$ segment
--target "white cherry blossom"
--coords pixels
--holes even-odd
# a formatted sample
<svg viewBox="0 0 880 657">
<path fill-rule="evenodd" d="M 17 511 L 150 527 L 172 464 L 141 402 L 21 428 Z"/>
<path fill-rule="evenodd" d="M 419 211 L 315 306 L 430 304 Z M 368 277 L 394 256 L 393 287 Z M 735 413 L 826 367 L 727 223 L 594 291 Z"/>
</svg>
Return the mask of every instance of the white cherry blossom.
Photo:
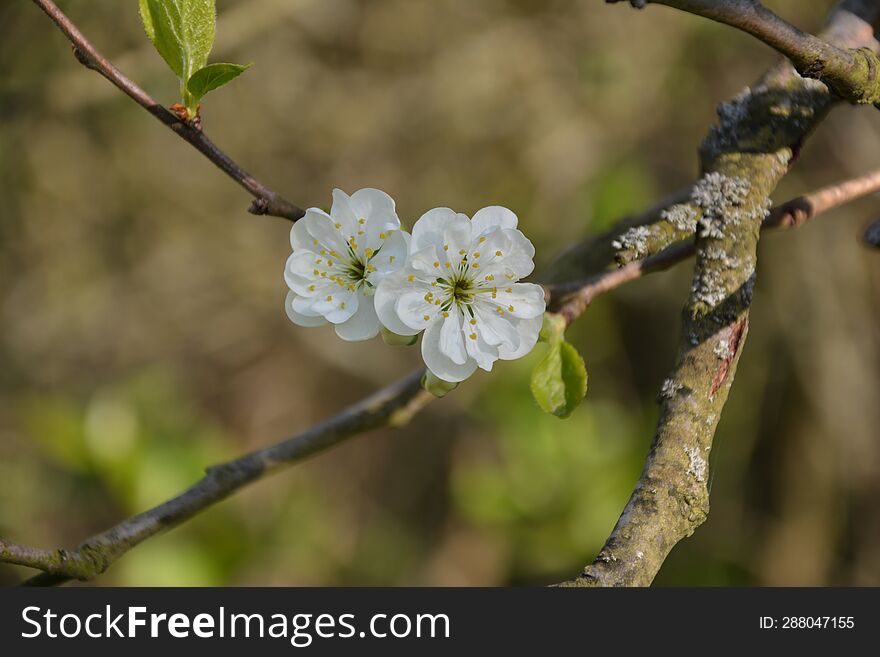
<svg viewBox="0 0 880 657">
<path fill-rule="evenodd" d="M 383 192 L 373 189 L 363 189 L 349 196 L 336 188 L 330 214 L 316 208 L 309 209 L 303 218 L 296 222 L 291 231 L 292 253 L 285 266 L 285 280 L 290 290 L 286 300 L 287 315 L 296 324 L 307 328 L 332 323 L 338 336 L 347 341 L 369 340 L 379 333 L 380 325 L 374 306 L 375 291 L 383 278 L 404 266 L 408 251 L 409 235 L 402 230 L 393 199 Z"/>
<path fill-rule="evenodd" d="M 425 214 L 414 226 L 406 266 L 383 279 L 376 294 L 376 310 L 382 325 L 398 335 L 414 335 L 424 331 L 421 348 L 423 358 L 430 372 L 443 381 L 457 383 L 471 376 L 478 367 L 490 372 L 496 360 L 514 360 L 527 354 L 536 345 L 545 309 L 544 291 L 539 285 L 517 282 L 533 271 L 534 246 L 517 228 L 517 215 L 504 207 L 489 207 L 477 212 L 472 219 L 447 208 L 434 209 Z"/>
</svg>

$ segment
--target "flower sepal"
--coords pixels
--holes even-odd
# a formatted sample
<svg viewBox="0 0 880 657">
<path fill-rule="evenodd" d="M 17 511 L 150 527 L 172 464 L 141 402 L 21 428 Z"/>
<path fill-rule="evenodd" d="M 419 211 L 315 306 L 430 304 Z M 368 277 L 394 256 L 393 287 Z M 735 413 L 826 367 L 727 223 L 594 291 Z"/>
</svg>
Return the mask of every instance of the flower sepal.
<svg viewBox="0 0 880 657">
<path fill-rule="evenodd" d="M 442 398 L 455 389 L 459 384 L 441 380 L 429 370 L 423 376 L 421 382 L 422 388 L 433 395 L 438 398 Z"/>
<path fill-rule="evenodd" d="M 382 327 L 380 332 L 383 340 L 387 346 L 413 346 L 418 340 L 418 334 L 414 335 L 400 335 L 395 333 L 384 327 Z"/>
</svg>

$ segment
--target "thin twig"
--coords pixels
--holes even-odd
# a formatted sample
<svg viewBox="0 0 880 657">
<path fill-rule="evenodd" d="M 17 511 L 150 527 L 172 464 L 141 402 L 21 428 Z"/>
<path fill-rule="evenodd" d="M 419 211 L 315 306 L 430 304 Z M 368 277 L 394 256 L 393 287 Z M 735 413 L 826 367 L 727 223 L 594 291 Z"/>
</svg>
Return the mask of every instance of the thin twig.
<svg viewBox="0 0 880 657">
<path fill-rule="evenodd" d="M 548 287 L 548 297 L 552 303 L 548 306 L 554 311 L 563 316 L 569 325 L 584 313 L 596 297 L 650 273 L 665 270 L 693 256 L 695 252 L 695 242 L 690 240 L 672 245 L 659 253 L 639 261 L 632 262 L 618 269 L 601 273 L 583 281 Z M 871 194 L 880 192 L 880 169 L 868 174 L 823 188 L 809 194 L 800 196 L 773 208 L 763 223 L 762 229 L 790 228 L 801 226 L 813 217 Z"/>
<path fill-rule="evenodd" d="M 88 580 L 102 573 L 116 560 L 131 549 L 157 533 L 173 528 L 252 483 L 353 437 L 381 427 L 402 425 L 434 398 L 420 388 L 423 371 L 418 371 L 331 418 L 287 440 L 270 447 L 252 452 L 230 462 L 209 468 L 201 480 L 177 496 L 154 508 L 123 521 L 113 527 L 86 540 L 74 550 L 42 550 L 0 541 L 0 561 L 39 569 L 45 572 L 27 583 L 36 585 L 57 584 L 73 579 Z"/>
<path fill-rule="evenodd" d="M 85 66 L 101 74 L 115 86 L 192 146 L 251 194 L 255 199 L 248 210 L 253 214 L 269 215 L 296 221 L 304 215 L 304 211 L 259 181 L 241 167 L 213 143 L 197 125 L 183 121 L 175 114 L 157 102 L 102 55 L 52 0 L 33 0 L 49 17 L 73 45 L 74 53 L 78 61 Z"/>
</svg>

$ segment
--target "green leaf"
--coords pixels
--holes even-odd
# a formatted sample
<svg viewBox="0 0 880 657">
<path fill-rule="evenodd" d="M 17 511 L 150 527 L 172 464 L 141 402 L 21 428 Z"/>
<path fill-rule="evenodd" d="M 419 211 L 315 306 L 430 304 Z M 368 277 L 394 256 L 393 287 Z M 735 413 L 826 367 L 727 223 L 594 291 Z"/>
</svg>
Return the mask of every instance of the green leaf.
<svg viewBox="0 0 880 657">
<path fill-rule="evenodd" d="M 531 380 L 531 389 L 534 397 L 542 410 L 563 419 L 569 417 L 585 397 L 587 389 L 587 371 L 583 360 L 576 348 L 560 338 L 550 343 L 548 351 L 544 358 L 534 369 Z"/>
<path fill-rule="evenodd" d="M 139 11 L 145 31 L 159 53 L 182 82 L 189 80 L 193 73 L 205 66 L 214 43 L 216 15 L 215 0 L 139 0 Z"/>
<path fill-rule="evenodd" d="M 187 88 L 194 101 L 198 101 L 208 93 L 228 83 L 249 68 L 252 64 L 244 65 L 225 63 L 213 63 L 198 70 L 188 79 Z"/>
</svg>

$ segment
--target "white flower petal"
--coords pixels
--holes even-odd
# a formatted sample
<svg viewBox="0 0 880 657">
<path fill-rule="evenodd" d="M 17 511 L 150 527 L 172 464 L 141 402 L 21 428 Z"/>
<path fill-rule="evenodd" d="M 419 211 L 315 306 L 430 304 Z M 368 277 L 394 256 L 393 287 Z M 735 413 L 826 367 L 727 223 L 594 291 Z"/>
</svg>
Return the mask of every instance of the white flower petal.
<svg viewBox="0 0 880 657">
<path fill-rule="evenodd" d="M 504 311 L 504 315 L 522 319 L 529 319 L 542 316 L 546 307 L 544 290 L 540 286 L 529 283 L 513 283 L 505 286 L 501 284 L 495 288 L 496 292 L 492 297 L 481 293 L 479 301 L 481 305 L 491 305 L 496 312 L 498 308 Z"/>
<path fill-rule="evenodd" d="M 415 253 L 429 247 L 442 247 L 443 239 L 443 233 L 447 226 L 459 216 L 456 212 L 448 208 L 436 208 L 427 212 L 415 223 L 412 233 L 411 251 Z"/>
<path fill-rule="evenodd" d="M 314 316 L 302 314 L 295 309 L 297 297 L 294 292 L 288 292 L 285 304 L 286 311 L 288 316 L 293 323 L 299 326 L 310 328 L 324 325 L 328 322 L 321 316 Z"/>
<path fill-rule="evenodd" d="M 491 373 L 494 364 L 498 359 L 498 347 L 487 343 L 484 339 L 482 334 L 477 329 L 477 340 L 469 339 L 466 341 L 469 357 L 475 361 L 480 368 Z"/>
<path fill-rule="evenodd" d="M 351 206 L 357 218 L 357 233 L 363 231 L 365 235 L 356 234 L 358 244 L 362 248 L 369 247 L 376 251 L 381 247 L 387 236 L 400 229 L 401 223 L 397 214 L 394 200 L 386 193 L 376 189 L 368 188 L 355 192 L 351 197 Z"/>
<path fill-rule="evenodd" d="M 439 307 L 433 301 L 426 299 L 428 293 L 417 287 L 413 286 L 397 298 L 395 305 L 395 311 L 400 320 L 412 330 L 418 332 L 425 329 L 429 325 L 441 319 Z"/>
<path fill-rule="evenodd" d="M 333 290 L 332 293 L 315 299 L 311 306 L 311 310 L 323 316 L 332 324 L 341 324 L 347 321 L 357 312 L 359 305 L 358 293 L 345 288 L 337 286 L 336 290 Z"/>
<path fill-rule="evenodd" d="M 517 349 L 509 350 L 503 346 L 499 346 L 499 358 L 503 360 L 515 360 L 523 357 L 533 350 L 537 343 L 539 335 L 543 322 L 543 316 L 539 316 L 534 318 L 517 320 L 515 324 L 520 336 L 520 343 Z"/>
<path fill-rule="evenodd" d="M 403 293 L 412 290 L 411 285 L 408 281 L 406 270 L 400 270 L 385 277 L 379 285 L 374 298 L 375 308 L 380 322 L 390 331 L 399 335 L 416 335 L 421 329 L 413 328 L 402 322 L 395 308 L 398 300 Z M 425 289 L 430 289 L 429 284 Z"/>
<path fill-rule="evenodd" d="M 516 281 L 526 277 L 534 270 L 534 258 L 535 250 L 532 244 L 520 231 L 505 229 L 488 235 L 482 246 L 481 256 L 485 255 L 485 261 L 481 260 L 480 273 L 480 280 L 485 280 L 485 276 L 494 275 L 496 284 Z"/>
<path fill-rule="evenodd" d="M 518 224 L 517 216 L 509 209 L 499 206 L 491 206 L 480 210 L 474 215 L 471 221 L 473 229 L 473 233 L 475 237 L 493 230 L 502 229 L 516 229 Z"/>
<path fill-rule="evenodd" d="M 334 189 L 332 194 L 333 198 L 333 202 L 330 214 L 335 228 L 340 232 L 342 241 L 347 242 L 349 237 L 356 235 L 358 226 L 357 221 L 358 217 L 351 199 L 345 192 L 339 189 Z M 334 224 L 338 224 L 338 228 Z"/>
<path fill-rule="evenodd" d="M 390 273 L 398 270 L 405 266 L 409 248 L 409 235 L 403 231 L 397 230 L 386 237 L 377 253 L 370 259 L 370 264 L 377 270 L 369 274 L 367 278 L 372 285 L 377 286 L 382 279 Z"/>
<path fill-rule="evenodd" d="M 317 208 L 312 208 L 307 210 L 304 216 L 298 221 L 293 224 L 291 231 L 291 245 L 294 252 L 298 252 L 302 250 L 313 251 L 317 252 L 321 248 L 320 244 L 313 244 L 316 238 L 308 231 L 308 226 L 314 222 L 325 220 L 332 224 L 331 218 L 324 211 Z"/>
<path fill-rule="evenodd" d="M 314 273 L 317 269 L 315 254 L 305 251 L 300 251 L 292 254 L 287 261 L 284 274 L 285 281 L 289 288 L 301 296 L 312 297 L 322 288 L 326 286 L 326 279 L 322 279 L 319 274 Z"/>
<path fill-rule="evenodd" d="M 361 292 L 358 295 L 357 311 L 346 322 L 335 325 L 335 330 L 338 336 L 344 340 L 352 342 L 372 339 L 378 335 L 380 328 L 379 321 L 374 306 L 374 299 Z"/>
<path fill-rule="evenodd" d="M 497 313 L 497 306 L 493 307 L 484 301 L 479 301 L 475 312 L 477 323 L 477 331 L 487 344 L 495 346 L 504 345 L 509 352 L 518 348 L 520 343 L 520 336 L 515 325 L 515 318 Z"/>
<path fill-rule="evenodd" d="M 335 226 L 333 217 L 319 210 L 313 209 L 308 211 L 304 217 L 295 223 L 292 232 L 292 240 L 295 252 L 302 249 L 318 253 L 322 250 L 343 253 L 347 251 L 347 247 L 341 232 Z M 303 246 L 296 246 L 304 241 L 307 243 Z"/>
<path fill-rule="evenodd" d="M 446 317 L 442 319 L 442 323 L 440 333 L 440 349 L 451 361 L 457 365 L 464 365 L 468 358 L 467 349 L 465 345 L 465 337 L 463 325 L 463 318 L 457 306 L 452 306 Z"/>
<path fill-rule="evenodd" d="M 456 383 L 463 381 L 473 374 L 477 367 L 476 361 L 470 358 L 463 364 L 457 364 L 444 354 L 440 346 L 442 326 L 441 322 L 434 322 L 427 329 L 422 339 L 421 351 L 424 362 L 430 371 L 439 378 L 447 382 Z"/>
</svg>

